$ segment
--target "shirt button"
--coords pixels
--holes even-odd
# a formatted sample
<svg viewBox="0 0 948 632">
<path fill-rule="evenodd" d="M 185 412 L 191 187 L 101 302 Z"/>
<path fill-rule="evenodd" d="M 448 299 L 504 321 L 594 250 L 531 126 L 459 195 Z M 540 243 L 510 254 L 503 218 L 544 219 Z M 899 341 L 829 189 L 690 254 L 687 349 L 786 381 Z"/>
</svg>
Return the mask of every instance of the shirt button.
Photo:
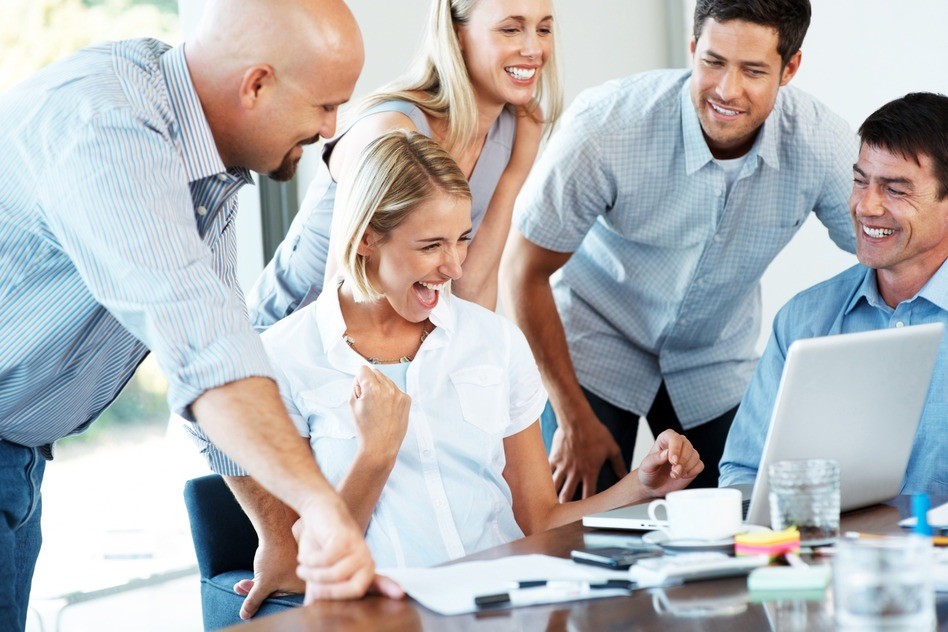
<svg viewBox="0 0 948 632">
<path fill-rule="evenodd" d="M 222 173 L 217 175 L 218 180 L 224 182 L 222 181 L 227 181 L 228 177 L 226 174 L 225 174 Z"/>
<path fill-rule="evenodd" d="M 204 217 L 207 213 L 207 208 L 203 205 L 199 205 L 196 210 L 198 215 Z"/>
<path fill-rule="evenodd" d="M 439 499 L 435 502 L 435 506 L 440 509 L 444 507 L 445 506 L 445 502 L 443 499 Z"/>
<path fill-rule="evenodd" d="M 715 234 L 712 239 L 715 242 L 720 242 L 721 240 L 721 236 L 717 234 Z"/>
<path fill-rule="evenodd" d="M 424 451 L 423 449 L 422 455 L 425 457 L 430 457 L 431 455 L 431 450 L 429 449 L 425 449 Z"/>
<path fill-rule="evenodd" d="M 902 321 L 897 321 L 895 326 L 897 327 L 895 328 L 900 328 L 904 327 L 904 322 Z"/>
</svg>

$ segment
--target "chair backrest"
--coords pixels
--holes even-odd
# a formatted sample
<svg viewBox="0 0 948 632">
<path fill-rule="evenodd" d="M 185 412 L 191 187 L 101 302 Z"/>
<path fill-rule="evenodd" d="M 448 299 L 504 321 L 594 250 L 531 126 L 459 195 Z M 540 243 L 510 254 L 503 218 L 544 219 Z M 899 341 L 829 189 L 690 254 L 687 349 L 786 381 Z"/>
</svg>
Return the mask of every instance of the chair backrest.
<svg viewBox="0 0 948 632">
<path fill-rule="evenodd" d="M 210 578 L 227 571 L 252 569 L 254 556 L 259 541 L 252 524 L 220 475 L 212 474 L 187 481 L 184 490 L 184 498 L 188 513 L 200 573 L 203 578 Z"/>
</svg>

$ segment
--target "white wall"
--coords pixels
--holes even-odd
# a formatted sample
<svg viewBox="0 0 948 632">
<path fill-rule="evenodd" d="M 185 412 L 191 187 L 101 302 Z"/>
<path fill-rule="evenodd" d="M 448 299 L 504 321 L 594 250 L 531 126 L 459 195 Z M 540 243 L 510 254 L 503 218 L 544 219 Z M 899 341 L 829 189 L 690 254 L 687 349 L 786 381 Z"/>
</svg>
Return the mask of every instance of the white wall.
<svg viewBox="0 0 948 632">
<path fill-rule="evenodd" d="M 945 37 L 945 28 L 948 23 L 948 3 L 943 0 L 813 0 L 813 21 L 804 46 L 804 62 L 795 81 L 798 86 L 814 93 L 856 127 L 871 113 L 886 102 L 912 91 L 930 91 L 948 93 L 948 44 Z"/>
</svg>

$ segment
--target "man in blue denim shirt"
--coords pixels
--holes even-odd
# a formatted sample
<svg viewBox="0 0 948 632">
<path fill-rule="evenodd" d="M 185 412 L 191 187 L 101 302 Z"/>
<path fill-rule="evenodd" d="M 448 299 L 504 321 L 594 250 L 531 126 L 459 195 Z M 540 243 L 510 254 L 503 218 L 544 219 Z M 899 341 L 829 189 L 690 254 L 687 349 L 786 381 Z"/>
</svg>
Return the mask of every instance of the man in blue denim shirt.
<svg viewBox="0 0 948 632">
<path fill-rule="evenodd" d="M 858 265 L 797 295 L 777 314 L 770 341 L 735 417 L 720 465 L 720 485 L 754 482 L 788 347 L 797 339 L 935 322 L 948 322 L 948 113 L 948 96 L 917 92 L 888 103 L 866 119 L 859 131 L 862 146 L 853 169 L 854 181 L 849 205 L 856 230 Z M 948 338 L 941 340 L 938 358 L 903 483 L 902 493 L 947 494 L 948 486 Z M 886 397 L 885 393 L 865 393 L 865 397 Z"/>
</svg>

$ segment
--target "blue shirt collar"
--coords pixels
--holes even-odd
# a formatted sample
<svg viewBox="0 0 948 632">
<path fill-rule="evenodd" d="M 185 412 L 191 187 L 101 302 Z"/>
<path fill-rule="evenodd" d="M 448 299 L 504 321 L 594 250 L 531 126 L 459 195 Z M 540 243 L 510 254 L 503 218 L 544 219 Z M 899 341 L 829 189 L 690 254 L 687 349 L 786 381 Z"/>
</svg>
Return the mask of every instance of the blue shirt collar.
<svg viewBox="0 0 948 632">
<path fill-rule="evenodd" d="M 917 294 L 945 311 L 948 311 L 948 260 L 946 260 L 927 283 L 923 287 Z"/>
<path fill-rule="evenodd" d="M 906 302 L 911 302 L 920 297 L 927 300 L 944 311 L 948 311 L 948 262 L 946 260 L 917 294 Z M 847 315 L 857 306 L 860 300 L 864 298 L 869 305 L 878 309 L 891 312 L 892 308 L 887 305 L 879 292 L 875 270 L 870 268 L 865 268 L 864 278 L 844 310 Z"/>
<path fill-rule="evenodd" d="M 714 159 L 705 139 L 690 95 L 691 75 L 689 74 L 681 89 L 680 100 L 681 118 L 685 155 L 686 174 L 691 175 Z M 756 160 L 757 156 L 774 169 L 779 170 L 779 153 L 778 149 L 780 140 L 779 126 L 777 120 L 779 116 L 778 110 L 782 107 L 782 94 L 778 92 L 774 107 L 764 124 L 746 158 L 756 169 Z"/>
<path fill-rule="evenodd" d="M 243 168 L 226 169 L 219 154 L 208 122 L 193 84 L 184 54 L 184 43 L 170 49 L 162 55 L 159 61 L 168 91 L 171 104 L 177 124 L 177 131 L 183 150 L 183 160 L 188 181 L 193 182 L 220 174 L 229 175 L 228 180 L 237 179 L 248 184 L 254 182 L 248 170 Z"/>
</svg>

